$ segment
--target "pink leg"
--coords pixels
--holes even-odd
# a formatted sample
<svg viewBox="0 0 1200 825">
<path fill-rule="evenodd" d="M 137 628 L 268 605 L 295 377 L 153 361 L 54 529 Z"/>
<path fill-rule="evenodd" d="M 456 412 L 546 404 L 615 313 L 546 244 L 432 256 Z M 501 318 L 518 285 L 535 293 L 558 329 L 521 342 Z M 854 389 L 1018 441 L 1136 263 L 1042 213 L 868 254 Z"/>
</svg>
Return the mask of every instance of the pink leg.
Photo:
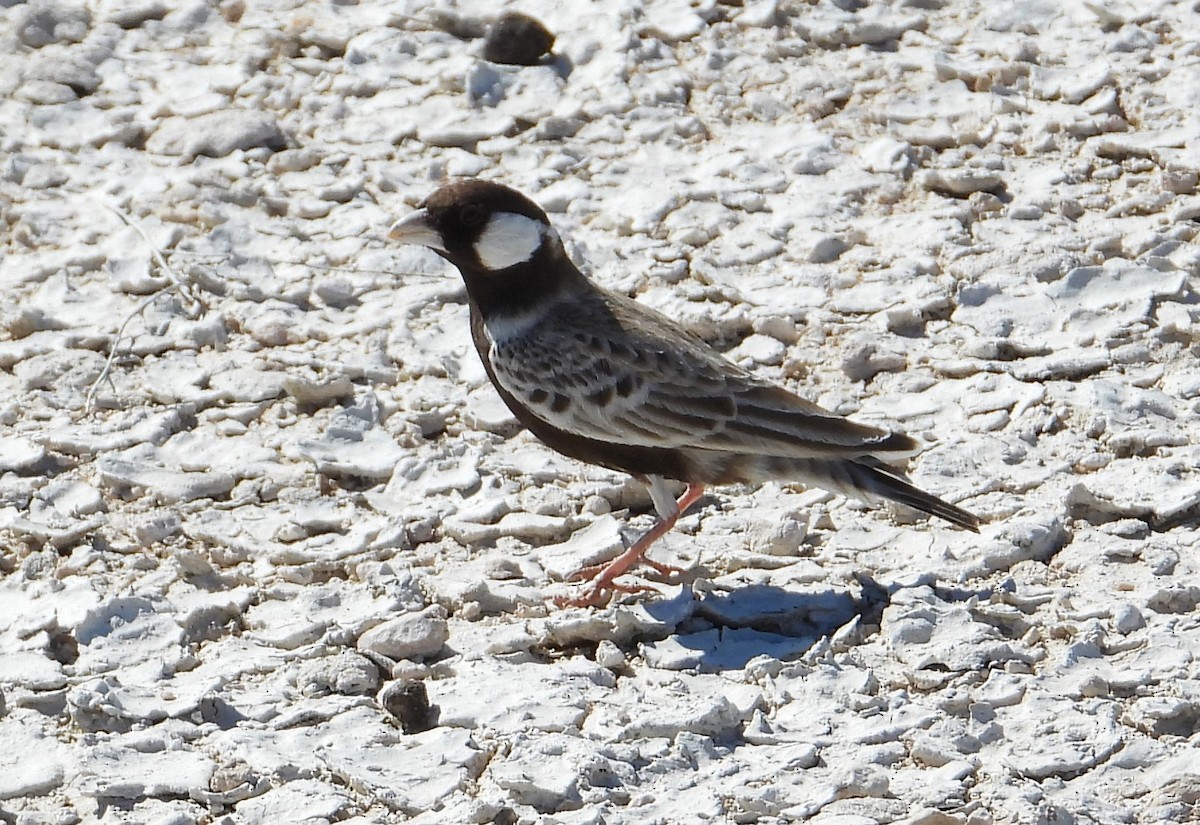
<svg viewBox="0 0 1200 825">
<path fill-rule="evenodd" d="M 642 585 L 626 585 L 618 583 L 614 580 L 640 562 L 644 562 L 661 573 L 669 574 L 680 570 L 644 558 L 646 552 L 653 543 L 673 528 L 680 515 L 701 497 L 705 489 L 704 484 L 690 483 L 676 503 L 674 513 L 667 517 L 663 517 L 648 531 L 623 553 L 605 566 L 599 565 L 581 570 L 571 576 L 571 580 L 591 580 L 592 584 L 577 598 L 558 597 L 554 601 L 557 606 L 599 606 L 605 604 L 614 592 L 643 592 L 653 589 Z"/>
</svg>

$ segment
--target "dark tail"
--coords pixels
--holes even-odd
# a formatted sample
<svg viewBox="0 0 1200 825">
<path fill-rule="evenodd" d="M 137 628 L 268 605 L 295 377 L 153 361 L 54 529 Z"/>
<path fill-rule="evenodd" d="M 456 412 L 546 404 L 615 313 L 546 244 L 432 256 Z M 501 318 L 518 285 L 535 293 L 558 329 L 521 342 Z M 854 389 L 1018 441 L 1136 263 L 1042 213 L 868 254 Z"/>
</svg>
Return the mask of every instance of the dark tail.
<svg viewBox="0 0 1200 825">
<path fill-rule="evenodd" d="M 854 487 L 873 495 L 892 500 L 949 522 L 961 528 L 978 533 L 980 521 L 977 516 L 916 487 L 886 466 L 872 466 L 854 461 L 843 462 L 843 471 L 849 476 Z"/>
<path fill-rule="evenodd" d="M 758 482 L 769 480 L 788 480 L 799 481 L 870 502 L 876 502 L 880 499 L 892 500 L 949 522 L 961 528 L 978 533 L 980 521 L 978 517 L 912 485 L 900 471 L 871 456 L 848 458 L 808 458 L 773 456 L 742 456 L 735 463 L 723 466 L 713 483 L 726 483 L 731 481 Z"/>
<path fill-rule="evenodd" d="M 746 456 L 737 456 L 736 463 L 720 466 L 721 475 L 714 477 L 714 483 L 777 481 L 799 481 L 869 502 L 888 499 L 940 518 L 965 530 L 979 533 L 979 517 L 911 485 L 901 472 L 871 456 L 860 456 L 852 458 L 799 458 L 792 456 Z"/>
</svg>

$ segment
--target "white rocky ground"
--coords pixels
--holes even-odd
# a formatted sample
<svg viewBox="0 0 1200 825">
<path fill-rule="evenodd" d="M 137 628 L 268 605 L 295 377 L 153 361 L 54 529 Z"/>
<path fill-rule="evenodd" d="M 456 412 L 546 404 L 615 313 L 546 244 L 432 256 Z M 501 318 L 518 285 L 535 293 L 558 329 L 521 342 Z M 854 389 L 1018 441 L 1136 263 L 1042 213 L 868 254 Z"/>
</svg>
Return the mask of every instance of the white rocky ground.
<svg viewBox="0 0 1200 825">
<path fill-rule="evenodd" d="M 1200 14 L 1194 2 L 667 0 L 508 3 L 0 1 L 0 821 L 27 823 L 779 823 L 1174 823 L 1200 818 L 1200 374 L 1196 361 L 1200 135 Z M 790 486 L 715 490 L 656 554 L 693 567 L 689 583 L 603 610 L 547 608 L 564 575 L 649 523 L 644 494 L 621 476 L 558 458 L 520 431 L 492 393 L 468 341 L 462 284 L 439 258 L 384 242 L 385 228 L 449 175 L 500 179 L 538 198 L 597 279 L 687 321 L 735 358 L 837 410 L 904 429 L 928 441 L 913 478 L 986 517 L 981 537 Z M 537 15 L 557 36 L 554 61 L 524 68 L 485 63 L 473 34 L 506 7 Z M 159 247 L 181 282 L 167 279 L 152 250 Z"/>
</svg>

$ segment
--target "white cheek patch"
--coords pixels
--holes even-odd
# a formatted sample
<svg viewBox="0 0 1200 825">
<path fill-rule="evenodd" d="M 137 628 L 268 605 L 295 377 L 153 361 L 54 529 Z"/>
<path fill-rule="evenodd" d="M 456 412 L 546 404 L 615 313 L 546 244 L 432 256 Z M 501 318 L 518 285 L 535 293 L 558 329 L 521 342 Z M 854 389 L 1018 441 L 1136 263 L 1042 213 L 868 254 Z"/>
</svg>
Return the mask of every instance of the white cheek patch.
<svg viewBox="0 0 1200 825">
<path fill-rule="evenodd" d="M 503 212 L 492 215 L 473 247 L 480 262 L 489 270 L 502 270 L 531 259 L 541 246 L 545 237 L 554 231 L 546 224 L 520 214 Z"/>
</svg>

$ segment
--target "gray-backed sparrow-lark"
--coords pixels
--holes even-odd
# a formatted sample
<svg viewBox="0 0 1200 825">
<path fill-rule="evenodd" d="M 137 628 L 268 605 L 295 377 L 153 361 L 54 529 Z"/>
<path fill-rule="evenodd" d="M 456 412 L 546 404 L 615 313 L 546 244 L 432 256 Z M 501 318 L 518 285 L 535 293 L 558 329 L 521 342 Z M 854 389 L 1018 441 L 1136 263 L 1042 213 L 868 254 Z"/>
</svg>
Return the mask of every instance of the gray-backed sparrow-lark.
<svg viewBox="0 0 1200 825">
<path fill-rule="evenodd" d="M 671 569 L 644 558 L 646 552 L 702 494 L 707 485 L 794 480 L 870 501 L 890 499 L 978 533 L 979 518 L 908 483 L 898 463 L 919 451 L 917 441 L 906 435 L 856 423 L 822 408 L 735 365 L 675 321 L 627 297 L 595 286 L 568 258 L 560 239 L 541 208 L 517 191 L 488 181 L 470 180 L 445 185 L 427 198 L 422 208 L 391 226 L 390 239 L 430 248 L 458 268 L 468 292 L 473 340 L 495 389 L 519 421 L 548 446 L 572 458 L 631 474 L 647 484 L 660 521 L 612 562 L 575 574 L 592 582 L 579 598 L 559 600 L 561 604 L 603 605 L 615 592 L 645 590 L 616 580 L 640 561 L 663 571 Z M 674 501 L 663 479 L 675 479 L 688 485 L 681 497 Z"/>
</svg>

